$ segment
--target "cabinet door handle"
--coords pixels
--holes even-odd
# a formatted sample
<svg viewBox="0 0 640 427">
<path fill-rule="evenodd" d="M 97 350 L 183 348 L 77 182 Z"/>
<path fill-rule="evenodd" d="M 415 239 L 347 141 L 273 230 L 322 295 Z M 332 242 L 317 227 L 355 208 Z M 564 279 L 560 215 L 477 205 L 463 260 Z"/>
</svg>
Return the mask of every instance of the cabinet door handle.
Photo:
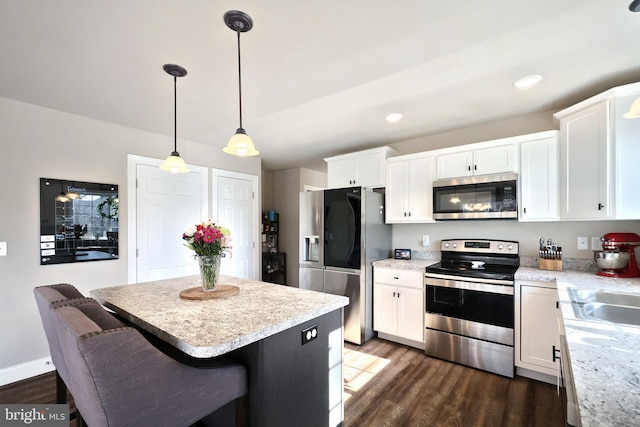
<svg viewBox="0 0 640 427">
<path fill-rule="evenodd" d="M 405 211 L 403 215 L 404 215 L 405 218 L 407 215 L 407 214 Z"/>
<path fill-rule="evenodd" d="M 604 207 L 604 205 L 600 203 L 598 205 L 598 210 L 602 210 Z"/>
<path fill-rule="evenodd" d="M 468 165 L 468 171 L 471 171 L 471 167 L 472 166 Z"/>
<path fill-rule="evenodd" d="M 392 277 L 397 280 L 400 278 L 397 276 Z"/>
<path fill-rule="evenodd" d="M 556 356 L 556 353 L 560 353 L 560 349 L 556 348 L 556 347 L 554 344 L 552 347 L 552 361 L 555 362 L 560 360 L 561 358 L 560 356 Z"/>
<path fill-rule="evenodd" d="M 393 297 L 396 297 L 396 293 L 395 290 L 393 293 Z"/>
<path fill-rule="evenodd" d="M 398 291 L 397 296 L 399 298 L 400 298 L 400 294 Z"/>
<path fill-rule="evenodd" d="M 408 214 L 409 218 L 411 216 L 411 212 L 409 212 Z"/>
<path fill-rule="evenodd" d="M 523 209 L 523 213 L 525 213 L 526 215 L 527 211 L 526 207 L 525 206 Z"/>
<path fill-rule="evenodd" d="M 477 170 L 477 165 L 474 165 L 474 170 Z"/>
</svg>

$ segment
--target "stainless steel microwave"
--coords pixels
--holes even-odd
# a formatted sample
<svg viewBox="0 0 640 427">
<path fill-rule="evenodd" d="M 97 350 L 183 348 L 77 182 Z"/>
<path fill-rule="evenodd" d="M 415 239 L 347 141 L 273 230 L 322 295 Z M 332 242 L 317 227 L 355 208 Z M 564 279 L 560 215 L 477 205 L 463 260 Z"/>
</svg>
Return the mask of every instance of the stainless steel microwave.
<svg viewBox="0 0 640 427">
<path fill-rule="evenodd" d="M 433 186 L 433 219 L 438 220 L 477 219 L 517 219 L 517 173 L 504 173 L 498 174 L 466 177 L 434 181 Z"/>
</svg>

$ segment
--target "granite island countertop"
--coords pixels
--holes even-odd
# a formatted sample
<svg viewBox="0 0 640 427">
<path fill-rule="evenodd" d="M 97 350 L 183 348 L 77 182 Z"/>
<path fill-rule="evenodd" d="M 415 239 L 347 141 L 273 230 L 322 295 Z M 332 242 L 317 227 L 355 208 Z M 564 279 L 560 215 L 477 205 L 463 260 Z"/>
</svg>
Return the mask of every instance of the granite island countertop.
<svg viewBox="0 0 640 427">
<path fill-rule="evenodd" d="M 640 278 L 624 279 L 601 277 L 592 273 L 573 271 L 546 271 L 528 267 L 520 267 L 516 274 L 515 280 L 550 281 L 556 280 L 571 364 L 581 422 L 583 427 L 610 426 L 628 426 L 640 424 L 640 327 L 584 320 L 580 319 L 575 316 L 567 288 L 595 289 L 636 294 L 640 294 Z"/>
<path fill-rule="evenodd" d="M 349 299 L 345 297 L 306 290 L 280 285 L 243 279 L 229 276 L 220 276 L 220 283 L 239 287 L 239 293 L 225 298 L 202 300 L 188 300 L 180 298 L 179 294 L 183 290 L 201 285 L 199 275 L 179 278 L 95 289 L 90 292 L 96 300 L 111 310 L 192 356 L 201 358 L 218 356 L 265 338 L 348 305 Z"/>
</svg>

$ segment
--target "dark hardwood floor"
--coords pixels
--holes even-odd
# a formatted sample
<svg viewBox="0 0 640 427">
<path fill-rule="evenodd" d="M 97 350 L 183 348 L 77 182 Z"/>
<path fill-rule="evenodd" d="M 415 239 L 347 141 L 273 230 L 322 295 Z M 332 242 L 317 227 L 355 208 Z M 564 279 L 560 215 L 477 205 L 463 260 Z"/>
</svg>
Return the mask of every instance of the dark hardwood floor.
<svg viewBox="0 0 640 427">
<path fill-rule="evenodd" d="M 563 426 L 562 405 L 555 386 L 521 377 L 511 379 L 471 368 L 428 357 L 420 350 L 378 339 L 373 339 L 361 346 L 345 344 L 344 374 L 345 378 L 345 427 L 368 426 L 493 426 Z"/>
<path fill-rule="evenodd" d="M 346 343 L 344 367 L 345 427 L 370 426 L 425 426 L 433 427 L 502 426 L 525 427 L 549 426 L 554 427 L 563 425 L 561 402 L 554 386 L 520 377 L 511 379 L 428 357 L 420 350 L 378 339 L 372 339 L 360 347 Z M 55 403 L 55 374 L 49 373 L 0 388 L 0 403 Z M 75 427 L 75 419 L 70 426 Z"/>
</svg>

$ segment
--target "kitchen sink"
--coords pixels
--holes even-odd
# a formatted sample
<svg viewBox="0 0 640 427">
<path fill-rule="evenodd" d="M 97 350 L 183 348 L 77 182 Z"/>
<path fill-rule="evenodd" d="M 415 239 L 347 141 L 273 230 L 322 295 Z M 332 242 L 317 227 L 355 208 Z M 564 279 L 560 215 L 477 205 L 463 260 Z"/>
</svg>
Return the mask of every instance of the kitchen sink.
<svg viewBox="0 0 640 427">
<path fill-rule="evenodd" d="M 596 290 L 569 288 L 568 290 L 572 301 L 579 304 L 590 303 L 600 303 L 636 307 L 640 307 L 640 294 L 632 294 L 620 293 Z"/>
<path fill-rule="evenodd" d="M 596 290 L 589 290 L 570 288 L 568 290 L 572 302 L 572 306 L 575 314 L 578 318 L 585 320 L 623 324 L 636 326 L 640 326 L 640 295 L 634 294 L 629 294 Z"/>
</svg>

